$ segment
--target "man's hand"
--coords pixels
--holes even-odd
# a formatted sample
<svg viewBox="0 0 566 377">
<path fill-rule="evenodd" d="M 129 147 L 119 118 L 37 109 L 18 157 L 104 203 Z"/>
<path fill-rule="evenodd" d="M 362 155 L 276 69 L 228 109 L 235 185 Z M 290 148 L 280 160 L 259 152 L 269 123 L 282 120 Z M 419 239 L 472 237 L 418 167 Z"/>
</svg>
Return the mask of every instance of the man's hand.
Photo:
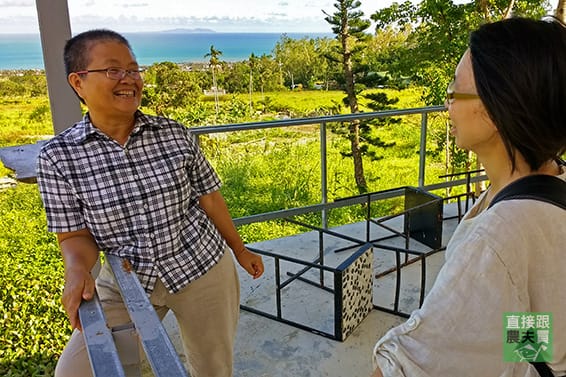
<svg viewBox="0 0 566 377">
<path fill-rule="evenodd" d="M 235 254 L 239 264 L 255 279 L 259 278 L 263 274 L 264 270 L 263 262 L 261 256 L 248 250 L 249 249 L 245 248 Z"/>
<path fill-rule="evenodd" d="M 62 299 L 62 303 L 70 321 L 71 328 L 74 329 L 82 330 L 82 328 L 78 314 L 78 310 L 82 300 L 89 300 L 94 297 L 95 285 L 95 281 L 89 271 L 79 268 L 68 268 L 65 273 L 65 284 Z"/>
<path fill-rule="evenodd" d="M 62 299 L 63 306 L 69 318 L 72 329 L 82 330 L 78 313 L 78 309 L 82 300 L 91 300 L 94 296 L 95 286 L 95 282 L 90 272 L 96 263 L 99 257 L 99 249 L 91 233 L 86 228 L 76 231 L 57 234 L 58 242 L 60 246 L 65 268 L 65 284 Z"/>
</svg>

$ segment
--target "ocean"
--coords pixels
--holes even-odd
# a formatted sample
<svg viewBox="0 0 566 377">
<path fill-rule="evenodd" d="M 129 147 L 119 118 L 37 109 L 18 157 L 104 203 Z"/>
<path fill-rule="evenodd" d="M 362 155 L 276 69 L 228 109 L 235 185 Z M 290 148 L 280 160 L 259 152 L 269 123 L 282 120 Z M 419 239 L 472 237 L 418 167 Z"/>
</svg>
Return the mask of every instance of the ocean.
<svg viewBox="0 0 566 377">
<path fill-rule="evenodd" d="M 158 62 L 169 61 L 177 63 L 188 62 L 203 62 L 209 60 L 203 56 L 208 53 L 212 44 L 216 49 L 222 52 L 220 59 L 224 61 L 240 61 L 248 59 L 252 53 L 257 56 L 265 54 L 271 54 L 276 44 L 284 34 L 280 33 L 224 33 L 210 32 L 202 33 L 180 32 L 141 32 L 139 33 L 123 33 L 130 43 L 140 65 L 146 66 Z M 0 70 L 15 69 L 44 69 L 40 37 L 39 34 L 0 34 Z M 293 39 L 333 37 L 331 33 L 286 33 L 288 37 Z"/>
</svg>

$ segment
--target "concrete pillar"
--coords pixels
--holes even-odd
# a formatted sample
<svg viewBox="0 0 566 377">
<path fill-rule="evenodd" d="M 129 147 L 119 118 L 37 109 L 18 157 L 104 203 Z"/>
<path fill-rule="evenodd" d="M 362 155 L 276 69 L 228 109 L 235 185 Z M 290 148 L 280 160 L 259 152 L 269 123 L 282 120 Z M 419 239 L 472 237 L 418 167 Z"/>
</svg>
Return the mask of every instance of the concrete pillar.
<svg viewBox="0 0 566 377">
<path fill-rule="evenodd" d="M 81 119 L 81 113 L 80 102 L 67 82 L 63 61 L 63 53 L 64 45 L 71 36 L 70 21 L 69 17 L 67 0 L 36 0 L 39 25 L 48 91 L 55 134 L 59 133 Z"/>
</svg>

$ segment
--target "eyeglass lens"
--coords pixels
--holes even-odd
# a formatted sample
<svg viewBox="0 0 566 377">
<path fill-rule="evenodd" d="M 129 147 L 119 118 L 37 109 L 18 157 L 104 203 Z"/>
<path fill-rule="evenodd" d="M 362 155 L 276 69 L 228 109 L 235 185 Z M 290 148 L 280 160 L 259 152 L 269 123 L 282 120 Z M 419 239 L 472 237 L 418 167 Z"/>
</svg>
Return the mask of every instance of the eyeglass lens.
<svg viewBox="0 0 566 377">
<path fill-rule="evenodd" d="M 134 79 L 140 79 L 141 77 L 141 70 L 127 70 L 116 68 L 110 68 L 106 70 L 107 76 L 107 77 L 115 80 L 119 80 L 123 79 L 126 75 L 128 75 Z"/>
</svg>

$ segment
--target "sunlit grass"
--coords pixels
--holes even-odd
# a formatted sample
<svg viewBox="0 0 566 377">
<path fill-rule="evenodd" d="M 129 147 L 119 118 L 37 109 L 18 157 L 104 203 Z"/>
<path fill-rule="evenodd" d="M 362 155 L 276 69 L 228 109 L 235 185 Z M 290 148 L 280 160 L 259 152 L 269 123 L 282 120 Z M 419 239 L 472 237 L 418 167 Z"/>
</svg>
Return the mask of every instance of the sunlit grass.
<svg viewBox="0 0 566 377">
<path fill-rule="evenodd" d="M 53 126 L 51 118 L 51 114 L 47 97 L 17 97 L 5 98 L 0 97 L 0 146 L 8 146 L 33 143 L 43 138 L 47 135 L 54 135 Z"/>
</svg>

